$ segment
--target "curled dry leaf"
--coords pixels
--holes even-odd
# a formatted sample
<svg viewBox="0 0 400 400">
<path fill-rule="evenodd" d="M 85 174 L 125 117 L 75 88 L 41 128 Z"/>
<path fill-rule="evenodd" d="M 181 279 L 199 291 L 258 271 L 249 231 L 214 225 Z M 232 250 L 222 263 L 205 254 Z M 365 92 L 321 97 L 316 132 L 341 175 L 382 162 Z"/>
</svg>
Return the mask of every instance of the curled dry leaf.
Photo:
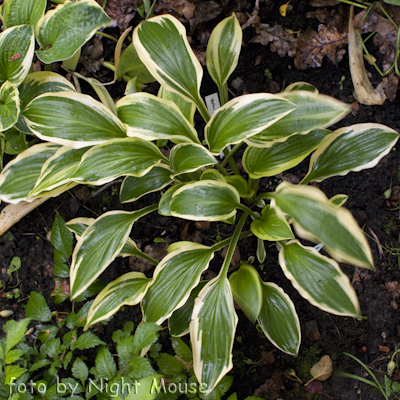
<svg viewBox="0 0 400 400">
<path fill-rule="evenodd" d="M 309 67 L 321 67 L 324 56 L 327 56 L 329 60 L 335 64 L 340 63 L 346 50 L 341 47 L 347 42 L 347 34 L 339 31 L 337 27 L 333 26 L 327 27 L 326 25 L 320 24 L 317 32 L 311 28 L 308 28 L 305 33 L 299 34 L 296 55 L 294 61 L 296 68 L 301 69 L 305 69 Z"/>
<path fill-rule="evenodd" d="M 125 31 L 129 25 L 130 22 L 134 17 L 136 13 L 135 8 L 140 5 L 134 3 L 140 3 L 135 1 L 129 0 L 107 0 L 105 11 L 112 19 L 116 21 L 118 26 L 121 31 Z M 104 2 L 103 0 L 97 0 L 98 4 L 102 6 Z"/>
<path fill-rule="evenodd" d="M 319 362 L 318 362 L 311 368 L 310 373 L 313 377 L 313 379 L 309 381 L 306 385 L 306 386 L 310 384 L 312 381 L 316 380 L 320 381 L 324 381 L 326 380 L 332 375 L 333 369 L 332 361 L 329 355 L 324 355 L 320 360 Z"/>
<path fill-rule="evenodd" d="M 338 2 L 340 1 L 332 0 L 310 0 L 308 4 L 314 7 L 327 7 L 334 6 L 340 3 Z"/>
<path fill-rule="evenodd" d="M 156 3 L 155 10 L 157 14 L 171 14 L 175 16 L 183 22 L 186 22 L 193 18 L 196 7 L 194 4 L 187 0 L 161 0 Z"/>
<path fill-rule="evenodd" d="M 262 24 L 258 22 L 254 25 L 256 29 L 257 36 L 256 36 L 249 42 L 257 43 L 261 43 L 262 45 L 266 45 L 270 44 L 270 50 L 273 52 L 277 52 L 279 56 L 283 57 L 287 55 L 293 58 L 296 53 L 296 46 L 297 40 L 294 35 L 287 32 L 281 25 L 277 25 L 271 26 L 268 24 Z"/>
<path fill-rule="evenodd" d="M 400 287 L 398 281 L 394 281 L 390 282 L 385 282 L 385 284 L 384 286 L 386 290 L 388 290 L 393 297 L 393 298 L 397 298 L 400 297 Z"/>
</svg>

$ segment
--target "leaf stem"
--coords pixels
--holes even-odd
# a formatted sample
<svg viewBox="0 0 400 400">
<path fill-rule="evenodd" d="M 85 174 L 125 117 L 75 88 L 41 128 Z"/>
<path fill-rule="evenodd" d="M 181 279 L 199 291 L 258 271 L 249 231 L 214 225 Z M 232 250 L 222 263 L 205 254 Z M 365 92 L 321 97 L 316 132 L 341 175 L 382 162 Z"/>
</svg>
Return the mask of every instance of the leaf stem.
<svg viewBox="0 0 400 400">
<path fill-rule="evenodd" d="M 221 164 L 217 163 L 216 165 L 215 163 L 215 166 L 220 173 L 224 176 L 229 176 L 228 172 L 225 170 L 226 169 L 222 167 Z"/>
<path fill-rule="evenodd" d="M 260 200 L 265 199 L 270 199 L 274 197 L 275 193 L 273 192 L 267 192 L 259 195 L 254 198 L 254 202 L 256 203 Z"/>
<path fill-rule="evenodd" d="M 97 32 L 96 30 L 95 35 L 98 35 L 113 41 L 117 43 L 118 43 L 118 39 L 106 33 L 98 31 Z"/>
<path fill-rule="evenodd" d="M 224 160 L 222 161 L 221 166 L 224 167 L 229 161 L 229 159 L 233 157 L 233 156 L 239 149 L 243 143 L 244 142 L 239 142 L 241 143 L 237 143 L 229 153 L 229 154 L 226 155 Z"/>
<path fill-rule="evenodd" d="M 235 249 L 245 222 L 247 218 L 248 214 L 247 212 L 244 212 L 239 221 L 237 225 L 233 235 L 230 239 L 229 247 L 220 273 L 220 276 L 226 276 L 229 269 L 230 263 Z M 223 282 L 223 280 L 220 281 Z"/>
<path fill-rule="evenodd" d="M 228 162 L 235 175 L 241 175 L 239 170 L 234 160 L 233 160 L 231 156 L 228 160 Z M 228 147 L 223 150 L 225 157 L 228 157 L 229 153 Z"/>
<path fill-rule="evenodd" d="M 205 121 L 207 124 L 211 118 L 210 114 L 205 104 L 203 99 L 201 97 L 197 96 L 198 97 L 194 98 L 193 99 L 197 107 L 199 112 Z"/>
<path fill-rule="evenodd" d="M 219 94 L 221 106 L 222 106 L 229 101 L 228 91 L 227 82 L 225 82 L 219 89 Z"/>
<path fill-rule="evenodd" d="M 212 246 L 212 251 L 215 252 L 216 252 L 222 249 L 228 245 L 229 245 L 230 241 L 231 241 L 231 237 L 226 239 L 225 239 L 217 243 Z M 239 237 L 239 239 L 253 235 L 252 231 L 251 230 L 247 230 L 249 231 L 242 232 Z"/>
<path fill-rule="evenodd" d="M 250 214 L 254 219 L 258 219 L 260 217 L 254 213 L 250 208 L 240 203 L 240 204 L 237 205 L 237 209 L 238 208 L 242 210 L 246 213 Z"/>
</svg>

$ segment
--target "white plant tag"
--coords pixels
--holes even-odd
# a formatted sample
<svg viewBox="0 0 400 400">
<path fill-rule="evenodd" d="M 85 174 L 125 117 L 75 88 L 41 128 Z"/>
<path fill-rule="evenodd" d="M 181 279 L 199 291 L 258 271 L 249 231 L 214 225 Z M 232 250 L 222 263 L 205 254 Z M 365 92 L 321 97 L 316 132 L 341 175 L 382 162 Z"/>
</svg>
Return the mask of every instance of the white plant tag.
<svg viewBox="0 0 400 400">
<path fill-rule="evenodd" d="M 205 99 L 206 105 L 209 112 L 211 116 L 212 116 L 215 111 L 219 108 L 221 107 L 218 95 L 217 93 L 213 93 L 213 94 L 206 96 Z"/>
</svg>

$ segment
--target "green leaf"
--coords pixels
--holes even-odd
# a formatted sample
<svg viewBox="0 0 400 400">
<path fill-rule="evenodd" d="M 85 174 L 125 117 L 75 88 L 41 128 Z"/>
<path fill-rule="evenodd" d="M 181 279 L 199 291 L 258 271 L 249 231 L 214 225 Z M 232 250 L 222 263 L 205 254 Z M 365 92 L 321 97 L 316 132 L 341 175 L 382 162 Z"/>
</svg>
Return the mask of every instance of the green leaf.
<svg viewBox="0 0 400 400">
<path fill-rule="evenodd" d="M 3 22 L 4 27 L 7 28 L 14 26 L 21 25 L 35 25 L 43 15 L 45 11 L 47 2 L 44 0 L 6 0 L 3 5 L 1 11 Z"/>
<path fill-rule="evenodd" d="M 147 83 L 154 82 L 155 80 L 140 59 L 134 46 L 132 42 L 126 49 L 119 60 L 116 72 L 116 78 L 121 79 L 124 74 L 125 74 L 133 78 L 136 77 L 141 84 L 145 84 Z"/>
<path fill-rule="evenodd" d="M 115 361 L 113 357 L 107 347 L 102 347 L 97 353 L 95 360 L 95 365 L 98 375 L 105 379 L 112 380 L 116 375 L 117 371 Z"/>
<path fill-rule="evenodd" d="M 100 102 L 95 100 L 90 96 L 78 93 L 68 92 L 58 92 L 56 93 L 45 93 L 35 98 L 27 105 L 23 114 L 27 125 L 30 130 L 41 139 L 49 141 L 74 148 L 80 148 L 94 145 L 106 142 L 108 140 L 126 137 L 126 131 L 122 122 L 105 106 Z"/>
<path fill-rule="evenodd" d="M 240 202 L 240 198 L 236 189 L 232 186 L 226 183 L 208 180 L 204 180 L 198 182 L 186 184 L 173 193 L 170 205 L 172 215 L 178 217 L 190 220 L 199 221 L 220 221 L 228 219 L 236 214 L 236 208 Z"/>
<path fill-rule="evenodd" d="M 138 380 L 135 384 L 135 390 L 131 390 L 129 394 L 126 396 L 125 400 L 155 400 L 158 395 L 162 390 L 162 386 L 160 382 L 161 375 L 150 375 Z"/>
<path fill-rule="evenodd" d="M 262 304 L 262 287 L 258 273 L 251 265 L 246 264 L 242 264 L 238 271 L 233 272 L 228 279 L 232 290 L 233 298 L 247 317 L 252 323 L 255 323 L 260 311 Z"/>
<path fill-rule="evenodd" d="M 224 176 L 222 176 L 222 174 L 214 169 L 206 169 L 202 174 L 200 178 L 200 180 L 213 180 L 217 181 L 226 182 L 226 180 Z"/>
<path fill-rule="evenodd" d="M 309 301 L 310 303 L 323 310 L 337 315 L 348 316 L 358 318 L 361 314 L 359 305 L 356 293 L 347 276 L 341 270 L 338 264 L 333 260 L 320 254 L 313 247 L 304 247 L 296 240 L 285 243 L 282 243 L 279 256 L 279 261 L 284 273 L 298 291 L 300 295 Z"/>
<path fill-rule="evenodd" d="M 19 96 L 18 89 L 9 82 L 5 81 L 0 88 L 0 131 L 5 131 L 11 128 L 17 121 L 19 116 L 20 110 L 20 101 Z"/>
<path fill-rule="evenodd" d="M 24 133 L 18 131 L 14 125 L 13 127 L 4 132 L 4 140 L 5 144 L 4 148 L 4 152 L 11 155 L 16 155 L 20 153 L 28 148 L 26 141 L 26 137 Z"/>
<path fill-rule="evenodd" d="M 42 322 L 46 322 L 50 321 L 52 317 L 50 308 L 49 308 L 43 295 L 39 293 L 32 291 L 26 307 L 26 311 L 25 312 L 26 316 L 36 321 Z"/>
<path fill-rule="evenodd" d="M 210 75 L 220 90 L 226 84 L 229 77 L 235 69 L 237 65 L 242 43 L 242 30 L 238 21 L 234 13 L 230 17 L 226 18 L 217 25 L 212 32 L 207 47 L 206 57 L 207 63 L 207 68 Z"/>
<path fill-rule="evenodd" d="M 158 332 L 162 329 L 157 325 L 150 322 L 142 323 L 137 327 L 133 340 L 131 349 L 133 354 L 136 355 L 140 354 L 141 351 L 155 343 L 158 337 Z"/>
<path fill-rule="evenodd" d="M 17 365 L 8 365 L 4 368 L 5 374 L 5 384 L 8 385 L 14 380 L 18 379 L 19 377 L 27 371 L 28 370 Z"/>
<path fill-rule="evenodd" d="M 303 90 L 299 91 L 282 92 L 280 96 L 294 103 L 297 107 L 293 112 L 285 116 L 277 122 L 255 135 L 245 141 L 251 146 L 262 147 L 269 147 L 276 141 L 282 141 L 286 138 L 296 133 L 307 133 L 314 129 L 321 129 L 326 128 L 336 123 L 346 116 L 350 111 L 349 105 L 341 102 L 332 97 Z"/>
<path fill-rule="evenodd" d="M 63 91 L 76 92 L 75 87 L 65 78 L 63 76 L 53 72 L 47 71 L 39 71 L 28 74 L 24 81 L 19 87 L 21 106 L 21 114 L 15 126 L 18 130 L 27 134 L 32 134 L 31 130 L 27 127 L 23 114 L 25 106 L 35 98 L 42 94 L 50 92 L 58 92 Z"/>
<path fill-rule="evenodd" d="M 81 381 L 82 385 L 85 385 L 85 381 L 87 380 L 89 372 L 89 370 L 87 366 L 84 361 L 83 361 L 78 357 L 77 357 L 72 366 L 71 371 L 72 375 L 77 379 Z"/>
<path fill-rule="evenodd" d="M 186 302 L 190 295 L 191 290 L 197 286 L 200 280 L 201 274 L 207 269 L 214 254 L 211 248 L 197 244 L 191 244 L 193 245 L 180 248 L 172 252 L 162 259 L 155 269 L 152 281 L 148 290 L 142 301 L 142 308 L 144 319 L 148 322 L 154 322 L 160 325 L 177 309 L 183 306 Z"/>
<path fill-rule="evenodd" d="M 167 376 L 170 376 L 175 378 L 184 378 L 185 366 L 180 360 L 169 354 L 161 353 L 157 360 L 157 364 L 159 368 L 159 372 Z"/>
<path fill-rule="evenodd" d="M 115 139 L 93 147 L 84 154 L 78 167 L 72 179 L 75 181 L 84 182 L 97 185 L 102 185 L 113 180 L 122 175 L 126 175 L 139 177 L 144 175 L 151 170 L 154 166 L 159 165 L 162 161 L 169 162 L 154 144 L 137 138 L 126 138 L 124 139 Z"/>
<path fill-rule="evenodd" d="M 284 89 L 284 92 L 299 91 L 307 91 L 318 94 L 318 89 L 314 86 L 306 82 L 305 82 L 299 81 L 301 82 L 296 82 L 289 85 Z"/>
<path fill-rule="evenodd" d="M 156 372 L 153 368 L 149 360 L 149 359 L 137 356 L 133 356 L 130 361 L 130 365 L 131 371 L 130 376 L 132 376 L 136 379 L 138 379 L 151 375 L 155 374 Z"/>
<path fill-rule="evenodd" d="M 80 350 L 84 350 L 95 347 L 101 345 L 105 345 L 105 343 L 101 340 L 94 334 L 90 332 L 89 332 L 82 334 L 76 341 L 71 344 L 71 350 L 79 349 Z"/>
<path fill-rule="evenodd" d="M 24 350 L 16 349 L 14 350 L 10 350 L 7 354 L 5 358 L 5 364 L 11 364 L 20 359 L 23 354 L 24 356 L 25 352 Z"/>
<path fill-rule="evenodd" d="M 138 272 L 131 272 L 123 275 L 108 284 L 98 295 L 92 305 L 89 311 L 85 328 L 86 329 L 90 326 L 100 321 L 108 319 L 120 309 L 124 305 L 136 305 L 141 301 L 146 292 L 146 290 L 150 280 L 142 273 Z"/>
<path fill-rule="evenodd" d="M 291 113 L 295 110 L 297 106 L 291 102 L 280 96 L 266 93 L 260 93 L 256 94 L 250 94 L 241 96 L 231 100 L 215 112 L 205 128 L 205 137 L 210 151 L 214 154 L 218 154 L 229 144 L 235 144 L 259 133 L 286 115 Z"/>
<path fill-rule="evenodd" d="M 3 327 L 3 331 L 7 334 L 6 338 L 6 342 L 5 355 L 7 356 L 8 352 L 17 344 L 25 339 L 25 333 L 29 324 L 31 320 L 30 318 L 26 318 L 17 322 L 13 320 L 9 320 Z"/>
<path fill-rule="evenodd" d="M 147 174 L 140 177 L 127 176 L 122 183 L 120 191 L 120 202 L 122 203 L 133 202 L 146 194 L 161 190 L 173 181 L 170 178 L 172 171 L 162 167 L 153 167 Z"/>
<path fill-rule="evenodd" d="M 264 148 L 252 147 L 247 147 L 243 156 L 243 167 L 252 179 L 259 179 L 263 177 L 273 176 L 294 167 L 306 158 L 309 154 L 320 146 L 324 141 L 328 139 L 332 132 L 324 129 L 316 129 L 306 134 L 295 134 L 289 137 L 283 142 L 279 142 L 273 143 L 271 147 Z"/>
<path fill-rule="evenodd" d="M 247 181 L 241 176 L 237 175 L 232 175 L 234 176 L 227 176 L 224 180 L 229 184 L 235 187 L 239 194 L 241 198 L 249 198 L 253 196 L 254 194 L 254 190 L 249 188 Z"/>
<path fill-rule="evenodd" d="M 51 361 L 46 359 L 42 359 L 32 364 L 29 369 L 29 372 L 34 372 L 38 370 L 51 364 Z"/>
<path fill-rule="evenodd" d="M 27 75 L 31 66 L 35 47 L 35 41 L 33 27 L 29 25 L 19 25 L 7 29 L 0 34 L 0 83 L 8 81 L 15 86 L 19 86 Z"/>
<path fill-rule="evenodd" d="M 399 138 L 399 134 L 394 130 L 383 125 L 372 123 L 358 124 L 343 128 L 336 131 L 329 140 L 324 143 L 312 156 L 310 162 L 310 167 L 308 173 L 302 182 L 303 184 L 313 181 L 319 182 L 329 177 L 338 175 L 342 176 L 347 174 L 351 171 L 358 171 L 376 166 L 383 156 L 388 154 Z"/>
<path fill-rule="evenodd" d="M 72 254 L 73 234 L 65 227 L 65 222 L 61 215 L 57 212 L 52 226 L 51 233 L 51 238 L 50 240 L 52 244 L 63 256 L 67 260 Z"/>
<path fill-rule="evenodd" d="M 268 205 L 264 207 L 261 213 L 262 215 L 261 219 L 254 220 L 251 224 L 251 229 L 254 234 L 259 238 L 265 240 L 272 241 L 276 241 L 288 239 L 294 239 L 294 236 L 290 227 L 285 217 L 275 208 Z"/>
<path fill-rule="evenodd" d="M 104 270 L 116 257 L 123 247 L 128 237 L 134 222 L 141 217 L 154 210 L 157 206 L 151 206 L 134 212 L 114 211 L 105 213 L 100 217 L 89 227 L 84 232 L 78 242 L 73 253 L 70 277 L 70 284 L 71 298 L 74 299 L 86 289 Z"/>
<path fill-rule="evenodd" d="M 188 100 L 197 103 L 202 102 L 199 92 L 203 71 L 201 65 L 190 46 L 186 37 L 186 31 L 184 27 L 177 19 L 170 15 L 161 15 L 142 22 L 133 32 L 133 41 L 139 56 L 148 69 L 152 76 L 166 88 L 179 94 Z"/>
<path fill-rule="evenodd" d="M 258 322 L 267 338 L 278 348 L 284 352 L 294 356 L 298 354 L 301 338 L 301 334 L 299 320 L 293 303 L 289 297 L 280 287 L 273 283 L 269 282 L 262 282 L 262 291 L 263 303 L 258 318 Z"/>
<path fill-rule="evenodd" d="M 339 194 L 330 198 L 329 201 L 333 204 L 338 207 L 340 207 L 348 200 L 348 196 L 343 194 Z"/>
<path fill-rule="evenodd" d="M 195 302 L 190 327 L 190 332 L 193 354 L 193 368 L 198 381 L 205 385 L 206 389 L 206 394 L 209 394 L 232 367 L 232 351 L 235 332 L 238 320 L 235 310 L 231 289 L 228 280 L 225 276 L 218 276 L 209 282 L 200 292 Z M 208 333 L 213 332 L 212 336 Z"/>
<path fill-rule="evenodd" d="M 47 12 L 39 21 L 36 27 L 35 32 L 37 40 L 43 50 L 38 50 L 37 55 L 40 60 L 46 64 L 64 60 L 71 58 L 79 48 L 89 40 L 99 28 L 108 26 L 111 20 L 99 5 L 93 0 L 82 0 L 78 2 L 67 2 L 60 4 L 54 9 Z"/>
<path fill-rule="evenodd" d="M 196 298 L 198 294 L 202 289 L 208 281 L 201 281 L 192 291 L 189 297 L 184 305 L 178 309 L 174 311 L 170 318 L 169 317 L 168 325 L 171 336 L 183 336 L 189 332 L 189 326 L 191 319 L 194 303 Z"/>
<path fill-rule="evenodd" d="M 158 97 L 167 100 L 171 101 L 176 104 L 179 109 L 192 126 L 194 126 L 194 116 L 196 109 L 196 107 L 193 101 L 187 101 L 179 94 L 166 89 L 165 87 L 161 86 L 158 93 Z"/>
<path fill-rule="evenodd" d="M 182 339 L 174 337 L 171 338 L 171 343 L 173 348 L 176 355 L 184 361 L 187 362 L 191 362 L 193 357 L 192 352 L 188 345 L 184 343 Z"/>
<path fill-rule="evenodd" d="M 172 148 L 170 155 L 170 164 L 175 173 L 175 176 L 184 173 L 189 173 L 197 170 L 202 167 L 210 165 L 217 164 L 218 162 L 210 152 L 203 146 L 199 144 L 189 143 L 180 143 Z"/>
<path fill-rule="evenodd" d="M 181 112 L 177 105 L 171 101 L 143 92 L 137 92 L 124 97 L 116 103 L 119 118 L 127 125 L 127 136 L 136 137 L 146 140 L 150 140 L 165 139 L 199 143 L 197 132 Z M 153 117 L 157 114 L 157 118 Z"/>
<path fill-rule="evenodd" d="M 341 207 L 338 208 L 327 199 L 323 192 L 314 187 L 308 186 L 298 186 L 283 182 L 278 186 L 271 202 L 272 207 L 276 206 L 284 213 L 290 215 L 293 219 L 296 232 L 302 238 L 318 243 L 322 242 L 330 255 L 338 261 L 343 262 L 374 270 L 372 255 L 367 240 L 354 218 L 348 210 Z"/>
<path fill-rule="evenodd" d="M 10 203 L 17 203 L 26 199 L 29 193 L 33 188 L 37 179 L 39 178 L 42 167 L 46 160 L 56 152 L 59 146 L 51 143 L 42 143 L 31 147 L 19 154 L 16 158 L 9 162 L 0 174 L 0 198 L 4 201 Z"/>
<path fill-rule="evenodd" d="M 158 213 L 165 216 L 171 216 L 171 204 L 172 196 L 179 188 L 183 187 L 186 183 L 182 182 L 174 185 L 167 190 L 162 196 L 159 203 L 158 209 Z"/>
</svg>

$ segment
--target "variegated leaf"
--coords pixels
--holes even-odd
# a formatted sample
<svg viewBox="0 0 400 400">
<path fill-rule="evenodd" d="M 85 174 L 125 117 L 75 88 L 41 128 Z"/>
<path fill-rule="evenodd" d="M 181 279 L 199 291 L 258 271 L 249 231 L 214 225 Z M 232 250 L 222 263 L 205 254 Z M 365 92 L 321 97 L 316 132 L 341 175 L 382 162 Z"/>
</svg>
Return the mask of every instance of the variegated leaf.
<svg viewBox="0 0 400 400">
<path fill-rule="evenodd" d="M 4 137 L 5 143 L 4 152 L 11 155 L 16 155 L 27 149 L 28 147 L 25 134 L 16 129 L 15 124 L 13 127 L 4 132 Z"/>
<path fill-rule="evenodd" d="M 200 178 L 200 180 L 213 180 L 217 181 L 226 182 L 226 180 L 222 174 L 216 170 L 214 169 L 206 169 L 202 174 Z"/>
<path fill-rule="evenodd" d="M 234 13 L 230 17 L 226 18 L 217 25 L 212 32 L 207 47 L 206 57 L 207 63 L 207 68 L 210 75 L 220 90 L 226 84 L 229 77 L 235 69 L 237 65 L 242 43 L 242 29 Z"/>
<path fill-rule="evenodd" d="M 360 317 L 360 309 L 356 293 L 347 275 L 342 272 L 336 261 L 322 255 L 312 247 L 304 247 L 296 239 L 282 244 L 279 255 L 279 262 L 286 276 L 292 283 L 302 297 L 306 299 L 312 304 L 324 311 L 343 316 Z"/>
<path fill-rule="evenodd" d="M 159 214 L 166 216 L 171 216 L 171 204 L 172 196 L 179 188 L 183 187 L 186 183 L 182 182 L 174 185 L 167 190 L 162 196 L 160 200 L 158 210 Z"/>
<path fill-rule="evenodd" d="M 338 207 L 340 207 L 345 204 L 345 203 L 348 199 L 348 196 L 343 194 L 337 194 L 329 199 L 329 201 L 333 204 Z"/>
<path fill-rule="evenodd" d="M 33 132 L 41 139 L 74 148 L 79 148 L 91 146 L 105 142 L 109 140 L 120 138 L 126 138 L 126 131 L 122 122 L 106 107 L 102 103 L 95 100 L 90 96 L 82 94 L 69 92 L 59 92 L 57 93 L 46 93 L 39 96 L 32 100 L 26 107 L 24 113 L 25 121 L 29 129 Z"/>
<path fill-rule="evenodd" d="M 170 205 L 172 215 L 181 218 L 197 221 L 219 221 L 228 219 L 236 214 L 236 208 L 240 202 L 240 197 L 236 189 L 232 186 L 226 183 L 208 180 L 204 180 L 198 182 L 186 184 L 173 193 Z"/>
<path fill-rule="evenodd" d="M 9 203 L 18 203 L 27 199 L 28 194 L 33 188 L 40 175 L 43 164 L 58 150 L 59 146 L 54 144 L 46 143 L 35 145 L 20 153 L 16 158 L 9 162 L 0 174 L 0 199 Z"/>
<path fill-rule="evenodd" d="M 189 327 L 190 323 L 195 300 L 202 289 L 209 281 L 200 281 L 198 285 L 191 292 L 189 297 L 184 305 L 178 309 L 174 311 L 168 321 L 168 325 L 169 329 L 171 335 L 177 337 L 183 336 L 189 333 Z"/>
<path fill-rule="evenodd" d="M 20 102 L 18 89 L 11 84 L 10 82 L 6 81 L 1 85 L 0 90 L 0 132 L 6 131 L 12 127 L 17 121 L 19 117 L 20 111 Z"/>
<path fill-rule="evenodd" d="M 140 177 L 144 175 L 154 167 L 163 161 L 168 162 L 168 161 L 154 144 L 137 138 L 120 139 L 110 140 L 102 144 L 93 147 L 85 153 L 72 179 L 79 182 L 84 182 L 96 185 L 102 185 L 124 175 Z"/>
<path fill-rule="evenodd" d="M 233 344 L 238 318 L 235 311 L 231 289 L 228 280 L 225 275 L 221 275 L 210 281 L 201 291 L 195 301 L 190 328 L 190 335 L 193 353 L 193 368 L 198 381 L 206 385 L 206 394 L 209 394 L 232 367 L 232 352 Z"/>
<path fill-rule="evenodd" d="M 133 32 L 133 41 L 139 56 L 153 77 L 168 89 L 180 94 L 185 98 L 198 104 L 200 103 L 204 104 L 200 96 L 199 91 L 203 73 L 201 65 L 190 46 L 186 37 L 186 31 L 183 25 L 174 17 L 170 15 L 163 15 L 154 17 L 142 22 Z"/>
<path fill-rule="evenodd" d="M 259 179 L 263 177 L 273 176 L 294 167 L 306 158 L 309 154 L 320 146 L 324 141 L 328 139 L 332 132 L 324 129 L 317 129 L 305 134 L 296 134 L 289 137 L 283 142 L 278 142 L 267 148 L 247 147 L 243 156 L 243 167 L 252 179 Z"/>
<path fill-rule="evenodd" d="M 145 140 L 165 139 L 199 143 L 196 131 L 179 109 L 172 101 L 163 99 L 148 93 L 139 92 L 124 97 L 117 102 L 118 117 L 127 125 L 127 132 L 128 136 L 138 137 Z"/>
<path fill-rule="evenodd" d="M 150 73 L 140 59 L 134 46 L 132 42 L 126 49 L 119 60 L 116 72 L 116 78 L 121 79 L 124 74 L 125 74 L 132 78 L 136 77 L 138 81 L 142 84 L 150 83 L 156 81 Z"/>
<path fill-rule="evenodd" d="M 107 285 L 96 297 L 89 310 L 85 327 L 85 331 L 90 326 L 101 321 L 108 319 L 120 309 L 124 305 L 132 306 L 137 304 L 141 301 L 145 294 L 150 280 L 143 273 L 137 272 L 129 272 L 121 276 Z"/>
<path fill-rule="evenodd" d="M 43 15 L 46 9 L 47 1 L 45 0 L 7 0 L 3 3 L 1 11 L 3 22 L 4 27 L 7 28 L 14 26 L 21 25 L 35 25 Z"/>
<path fill-rule="evenodd" d="M 284 141 L 288 137 L 297 133 L 307 133 L 314 129 L 321 129 L 329 127 L 344 118 L 350 111 L 350 106 L 332 97 L 302 90 L 298 91 L 283 92 L 279 95 L 297 105 L 297 109 L 274 124 L 268 127 L 256 135 L 249 138 L 245 141 L 251 146 L 258 147 L 270 147 L 276 142 Z"/>
<path fill-rule="evenodd" d="M 46 161 L 43 165 L 40 176 L 36 182 L 35 186 L 30 192 L 27 199 L 33 199 L 41 195 L 45 196 L 47 192 L 68 183 L 71 179 L 81 160 L 81 159 L 87 148 L 79 149 L 74 149 L 64 146 L 57 150 L 57 152 L 48 159 Z"/>
<path fill-rule="evenodd" d="M 175 92 L 169 90 L 162 86 L 161 86 L 158 93 L 158 97 L 163 98 L 161 99 L 169 100 L 176 104 L 179 109 L 192 126 L 194 126 L 194 116 L 196 109 L 196 107 L 193 101 L 188 101 L 184 99 L 181 95 Z"/>
<path fill-rule="evenodd" d="M 197 286 L 200 280 L 201 275 L 207 268 L 214 254 L 211 248 L 197 244 L 187 247 L 183 247 L 176 250 L 166 256 L 157 266 L 154 272 L 152 281 L 148 290 L 142 301 L 142 307 L 144 318 L 146 322 L 154 322 L 160 325 L 171 316 L 173 312 L 183 306 L 188 299 L 193 288 Z"/>
<path fill-rule="evenodd" d="M 166 186 L 172 182 L 171 176 L 172 172 L 170 169 L 159 167 L 153 167 L 147 174 L 140 177 L 128 176 L 125 178 L 121 186 L 120 193 L 120 203 L 134 202 L 142 196 L 146 194 L 161 190 Z"/>
<path fill-rule="evenodd" d="M 262 287 L 258 273 L 251 265 L 246 264 L 242 264 L 239 269 L 239 270 L 232 273 L 229 278 L 234 300 L 238 304 L 240 308 L 251 322 L 255 323 L 261 309 L 263 297 L 262 294 Z"/>
<path fill-rule="evenodd" d="M 307 91 L 318 94 L 319 93 L 318 89 L 314 86 L 306 82 L 301 81 L 299 82 L 295 82 L 287 86 L 284 90 L 284 92 L 299 91 Z"/>
<path fill-rule="evenodd" d="M 122 250 L 131 230 L 133 223 L 141 217 L 155 210 L 158 206 L 154 205 L 140 210 L 131 212 L 119 211 L 113 211 L 105 213 L 83 232 L 74 250 L 72 257 L 72 262 L 70 274 L 70 283 L 71 299 L 76 298 L 106 269 Z"/>
<path fill-rule="evenodd" d="M 35 30 L 36 38 L 42 49 L 37 51 L 37 55 L 40 60 L 47 64 L 68 59 L 72 57 L 79 48 L 88 41 L 99 28 L 108 26 L 111 20 L 101 7 L 95 0 L 81 0 L 77 2 L 66 1 L 64 4 L 59 4 L 56 8 L 47 12 L 38 22 Z"/>
<path fill-rule="evenodd" d="M 254 190 L 250 188 L 249 187 L 247 182 L 242 176 L 238 175 L 234 175 L 232 176 L 227 176 L 227 177 L 223 179 L 229 184 L 233 186 L 238 192 L 241 198 L 249 198 L 253 196 L 254 194 Z"/>
<path fill-rule="evenodd" d="M 229 144 L 235 144 L 259 133 L 286 115 L 291 113 L 297 106 L 291 102 L 277 95 L 264 93 L 244 95 L 231 100 L 215 112 L 205 128 L 205 138 L 210 150 L 214 154 L 218 154 Z"/>
<path fill-rule="evenodd" d="M 294 239 L 294 236 L 290 227 L 285 217 L 274 208 L 269 205 L 265 206 L 261 212 L 262 216 L 261 219 L 254 220 L 251 224 L 251 229 L 254 234 L 259 238 L 265 240 L 272 241 L 276 241 L 288 239 Z"/>
<path fill-rule="evenodd" d="M 276 206 L 284 213 L 291 216 L 294 222 L 294 226 L 297 233 L 302 238 L 318 243 L 322 242 L 329 253 L 332 257 L 339 261 L 374 270 L 372 255 L 367 240 L 354 218 L 348 210 L 342 207 L 337 207 L 329 201 L 322 191 L 314 187 L 308 186 L 298 186 L 290 184 L 286 182 L 282 182 L 277 188 L 272 197 L 271 206 Z"/>
<path fill-rule="evenodd" d="M 340 175 L 345 175 L 352 171 L 358 171 L 374 167 L 384 156 L 388 154 L 399 138 L 399 134 L 394 130 L 381 124 L 369 123 L 364 124 L 358 124 L 343 128 L 336 131 L 329 140 L 324 143 L 313 155 L 310 161 L 310 167 L 308 173 L 302 182 L 303 184 L 313 181 L 319 182 L 329 177 Z"/>
<path fill-rule="evenodd" d="M 275 346 L 282 351 L 293 356 L 297 356 L 300 345 L 301 337 L 300 323 L 293 303 L 289 296 L 275 283 L 267 282 L 262 282 L 262 293 L 263 303 L 258 318 L 258 322 L 264 333 L 271 342 Z"/>
<path fill-rule="evenodd" d="M 63 91 L 76 92 L 75 87 L 65 78 L 63 76 L 53 72 L 47 71 L 39 71 L 28 74 L 24 81 L 19 87 L 21 106 L 21 114 L 15 126 L 18 130 L 27 134 L 32 134 L 23 117 L 24 110 L 26 105 L 35 98 L 42 94 L 50 92 L 58 92 Z"/>
<path fill-rule="evenodd" d="M 212 154 L 203 146 L 199 144 L 191 143 L 180 143 L 172 148 L 170 155 L 170 165 L 172 169 L 175 173 L 176 176 L 183 173 L 189 173 L 197 170 L 202 167 L 210 165 L 217 164 L 218 162 Z"/>
</svg>

